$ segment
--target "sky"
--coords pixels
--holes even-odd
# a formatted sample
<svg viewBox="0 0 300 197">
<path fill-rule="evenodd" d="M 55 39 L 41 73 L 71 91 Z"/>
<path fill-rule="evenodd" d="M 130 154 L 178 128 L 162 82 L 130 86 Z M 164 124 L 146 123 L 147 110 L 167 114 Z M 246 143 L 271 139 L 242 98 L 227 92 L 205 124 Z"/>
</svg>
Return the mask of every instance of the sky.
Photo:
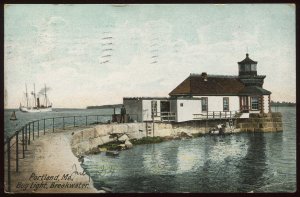
<svg viewBox="0 0 300 197">
<path fill-rule="evenodd" d="M 17 108 L 24 99 L 25 83 L 31 92 L 35 83 L 36 92 L 43 88 L 45 83 L 49 88 L 48 95 L 55 108 L 85 108 L 86 106 L 122 103 L 123 97 L 153 96 L 167 96 L 179 84 L 192 73 L 202 73 L 228 75 L 238 75 L 238 62 L 244 59 L 247 52 L 252 60 L 258 61 L 257 70 L 259 75 L 266 75 L 263 88 L 272 91 L 271 100 L 296 102 L 295 6 L 291 4 L 240 4 L 216 5 L 212 4 L 148 5 L 46 5 L 29 5 L 16 4 L 4 6 L 4 100 L 5 108 Z"/>
</svg>

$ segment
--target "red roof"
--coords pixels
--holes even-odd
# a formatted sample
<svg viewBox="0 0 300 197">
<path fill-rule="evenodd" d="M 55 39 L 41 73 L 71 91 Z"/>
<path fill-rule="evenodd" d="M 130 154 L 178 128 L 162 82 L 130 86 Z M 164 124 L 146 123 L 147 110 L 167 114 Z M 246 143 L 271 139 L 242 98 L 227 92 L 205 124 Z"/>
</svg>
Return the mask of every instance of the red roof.
<svg viewBox="0 0 300 197">
<path fill-rule="evenodd" d="M 245 95 L 267 95 L 271 94 L 271 92 L 260 87 L 256 86 L 245 86 L 243 82 L 239 78 L 238 76 L 214 75 L 208 75 L 205 73 L 200 74 L 192 74 L 187 78 L 173 90 L 168 94 L 171 96 L 215 96 L 222 95 L 226 96 Z"/>
<path fill-rule="evenodd" d="M 198 96 L 202 96 L 207 95 L 205 96 L 214 95 L 238 95 L 240 91 L 244 89 L 245 85 L 239 80 L 238 76 L 234 76 L 214 75 L 207 75 L 207 77 L 197 74 L 192 74 L 187 78 L 173 90 L 168 94 L 171 96 L 187 95 Z M 206 78 L 207 80 L 204 79 Z"/>
</svg>

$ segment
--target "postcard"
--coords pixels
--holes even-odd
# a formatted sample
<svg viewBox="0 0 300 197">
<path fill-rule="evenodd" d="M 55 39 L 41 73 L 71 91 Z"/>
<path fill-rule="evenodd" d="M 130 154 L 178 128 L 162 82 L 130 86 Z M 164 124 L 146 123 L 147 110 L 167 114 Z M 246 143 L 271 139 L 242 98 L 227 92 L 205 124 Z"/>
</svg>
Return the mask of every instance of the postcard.
<svg viewBox="0 0 300 197">
<path fill-rule="evenodd" d="M 4 11 L 4 158 L 4 192 L 9 193 L 271 193 L 275 192 L 292 193 L 296 191 L 296 57 L 295 50 L 296 35 L 295 4 L 92 4 L 4 4 Z"/>
</svg>

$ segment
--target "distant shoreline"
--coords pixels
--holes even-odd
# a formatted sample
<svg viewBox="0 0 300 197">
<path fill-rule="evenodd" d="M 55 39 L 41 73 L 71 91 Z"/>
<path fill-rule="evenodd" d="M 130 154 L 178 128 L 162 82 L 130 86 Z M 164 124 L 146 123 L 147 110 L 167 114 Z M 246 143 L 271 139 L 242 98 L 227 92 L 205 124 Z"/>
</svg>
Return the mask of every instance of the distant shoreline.
<svg viewBox="0 0 300 197">
<path fill-rule="evenodd" d="M 295 107 L 296 105 L 296 103 L 271 103 L 270 106 L 273 107 Z"/>
<path fill-rule="evenodd" d="M 117 108 L 121 108 L 122 106 L 122 104 L 114 104 L 110 105 L 106 105 L 94 106 L 87 106 L 86 109 L 108 109 Z"/>
</svg>

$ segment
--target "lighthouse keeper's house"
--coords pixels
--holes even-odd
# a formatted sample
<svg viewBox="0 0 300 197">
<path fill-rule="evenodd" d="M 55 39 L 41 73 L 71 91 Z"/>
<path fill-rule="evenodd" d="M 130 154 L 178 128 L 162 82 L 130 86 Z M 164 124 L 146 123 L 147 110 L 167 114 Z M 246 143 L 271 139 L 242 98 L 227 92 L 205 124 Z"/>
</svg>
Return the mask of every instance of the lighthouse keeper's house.
<svg viewBox="0 0 300 197">
<path fill-rule="evenodd" d="M 204 72 L 201 74 L 191 74 L 173 90 L 169 94 L 170 97 L 127 97 L 123 98 L 123 103 L 126 108 L 128 113 L 137 115 L 133 119 L 139 122 L 148 121 L 173 121 L 180 122 L 194 120 L 214 118 L 233 118 L 237 116 L 240 118 L 248 118 L 250 113 L 267 113 L 271 112 L 270 105 L 270 98 L 271 92 L 262 88 L 266 75 L 257 75 L 257 62 L 250 59 L 248 54 L 246 54 L 246 58 L 238 63 L 238 68 L 239 72 L 238 76 L 218 75 L 210 75 Z"/>
</svg>

